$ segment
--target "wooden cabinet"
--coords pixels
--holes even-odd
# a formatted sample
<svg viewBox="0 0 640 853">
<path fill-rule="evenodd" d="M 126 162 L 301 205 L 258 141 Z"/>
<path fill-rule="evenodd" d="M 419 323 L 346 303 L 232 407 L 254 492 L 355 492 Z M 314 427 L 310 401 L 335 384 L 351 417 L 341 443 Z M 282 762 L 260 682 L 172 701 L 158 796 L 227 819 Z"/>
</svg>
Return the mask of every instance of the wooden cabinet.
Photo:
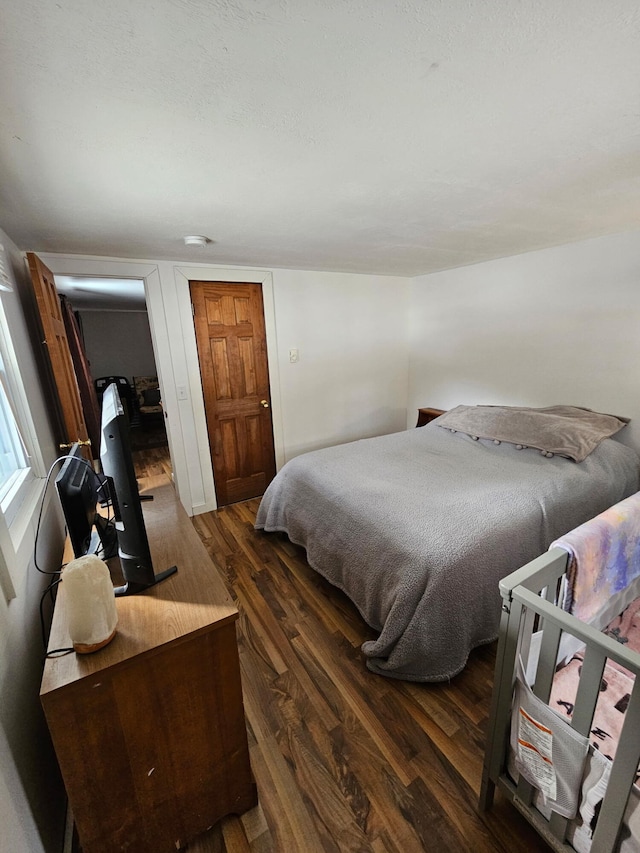
<svg viewBox="0 0 640 853">
<path fill-rule="evenodd" d="M 436 409 L 436 408 L 425 407 L 425 408 L 418 408 L 418 418 L 416 427 L 421 427 L 443 414 L 445 410 Z"/>
<path fill-rule="evenodd" d="M 141 594 L 117 599 L 118 630 L 112 643 L 92 655 L 71 654 L 46 660 L 41 691 L 42 701 L 84 853 L 114 853 L 125 850 L 140 853 L 172 853 L 229 813 L 242 813 L 258 802 L 250 766 L 235 629 L 238 613 L 214 565 L 166 478 L 153 478 L 145 482 L 155 499 L 142 505 L 156 573 L 176 563 L 178 573 Z M 69 647 L 63 582 L 56 603 L 49 649 Z"/>
</svg>

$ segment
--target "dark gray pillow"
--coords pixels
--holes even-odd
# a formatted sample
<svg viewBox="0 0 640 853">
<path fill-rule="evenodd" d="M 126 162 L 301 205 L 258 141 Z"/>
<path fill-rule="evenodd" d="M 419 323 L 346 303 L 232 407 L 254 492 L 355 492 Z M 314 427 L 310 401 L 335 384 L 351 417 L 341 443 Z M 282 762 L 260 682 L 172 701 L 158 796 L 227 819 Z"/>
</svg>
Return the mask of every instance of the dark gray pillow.
<svg viewBox="0 0 640 853">
<path fill-rule="evenodd" d="M 458 406 L 439 417 L 435 423 L 442 428 L 465 433 L 473 437 L 514 444 L 521 448 L 535 448 L 550 456 L 555 454 L 570 458 L 577 462 L 584 460 L 597 446 L 600 442 L 616 433 L 629 422 L 628 418 L 598 413 L 585 408 L 570 406 L 554 406 L 541 408 L 489 406 Z"/>
</svg>

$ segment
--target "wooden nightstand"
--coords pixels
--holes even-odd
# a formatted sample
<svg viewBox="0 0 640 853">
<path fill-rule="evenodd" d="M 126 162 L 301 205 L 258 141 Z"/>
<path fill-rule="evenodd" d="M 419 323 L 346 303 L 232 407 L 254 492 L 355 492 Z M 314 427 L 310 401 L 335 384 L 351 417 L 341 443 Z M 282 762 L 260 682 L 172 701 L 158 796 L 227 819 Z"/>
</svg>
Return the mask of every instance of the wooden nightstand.
<svg viewBox="0 0 640 853">
<path fill-rule="evenodd" d="M 436 408 L 426 407 L 418 409 L 418 418 L 416 427 L 422 427 L 441 415 L 444 414 L 445 410 L 441 410 Z"/>
</svg>

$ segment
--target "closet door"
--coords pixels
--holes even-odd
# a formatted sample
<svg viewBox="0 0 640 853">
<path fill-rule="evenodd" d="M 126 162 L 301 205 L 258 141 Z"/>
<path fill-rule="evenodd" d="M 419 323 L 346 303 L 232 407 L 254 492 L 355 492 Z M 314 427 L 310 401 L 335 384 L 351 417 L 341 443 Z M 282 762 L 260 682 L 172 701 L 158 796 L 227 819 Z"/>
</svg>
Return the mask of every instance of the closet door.
<svg viewBox="0 0 640 853">
<path fill-rule="evenodd" d="M 260 284 L 191 281 L 190 286 L 198 353 L 203 390 L 217 501 L 220 506 L 262 495 L 275 474 L 275 462 L 262 291 Z"/>
</svg>

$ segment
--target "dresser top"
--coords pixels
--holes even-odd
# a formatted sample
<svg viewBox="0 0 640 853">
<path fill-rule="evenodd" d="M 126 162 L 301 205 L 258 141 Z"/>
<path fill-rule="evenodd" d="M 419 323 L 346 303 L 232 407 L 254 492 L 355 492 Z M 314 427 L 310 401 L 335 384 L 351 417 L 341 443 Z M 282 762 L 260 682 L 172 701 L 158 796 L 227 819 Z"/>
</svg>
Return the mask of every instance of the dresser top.
<svg viewBox="0 0 640 853">
<path fill-rule="evenodd" d="M 153 563 L 156 574 L 173 565 L 178 567 L 178 572 L 141 593 L 117 598 L 118 623 L 116 636 L 106 647 L 91 654 L 72 653 L 46 659 L 41 689 L 41 696 L 75 681 L 119 665 L 140 654 L 152 654 L 155 649 L 166 644 L 178 642 L 194 634 L 209 631 L 236 619 L 238 613 L 223 580 L 176 495 L 174 487 L 165 476 L 144 478 L 140 483 L 141 494 L 153 494 L 153 501 L 144 501 L 142 506 Z M 69 635 L 63 581 L 59 584 L 48 649 L 68 648 L 72 645 Z"/>
</svg>

